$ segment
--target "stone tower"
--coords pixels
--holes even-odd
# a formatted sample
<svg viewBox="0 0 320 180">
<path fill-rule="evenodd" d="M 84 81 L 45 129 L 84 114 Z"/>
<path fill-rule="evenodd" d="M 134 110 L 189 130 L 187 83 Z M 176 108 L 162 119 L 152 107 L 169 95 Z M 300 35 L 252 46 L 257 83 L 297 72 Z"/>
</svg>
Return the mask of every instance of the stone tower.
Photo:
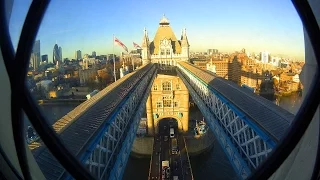
<svg viewBox="0 0 320 180">
<path fill-rule="evenodd" d="M 178 40 L 175 35 L 170 25 L 170 23 L 168 19 L 167 19 L 164 14 L 159 23 L 159 25 L 154 38 L 148 45 L 144 45 L 146 46 L 144 47 L 149 49 L 149 51 L 145 50 L 145 51 L 149 56 L 148 62 L 149 61 L 155 63 L 160 63 L 158 64 L 165 65 L 176 66 L 178 61 L 188 61 L 189 59 L 189 44 L 186 33 L 186 32 L 185 28 L 182 33 L 181 39 Z M 145 33 L 144 41 L 149 40 Z M 147 55 L 143 55 L 147 60 L 146 56 Z"/>
<path fill-rule="evenodd" d="M 189 46 L 190 46 L 188 41 L 186 33 L 186 29 L 184 29 L 182 34 L 181 45 L 181 55 L 183 60 L 188 61 L 189 59 Z"/>
<path fill-rule="evenodd" d="M 146 28 L 144 30 L 144 35 L 142 45 L 142 58 L 143 64 L 147 64 L 150 63 L 150 56 L 149 41 L 148 34 Z"/>
</svg>

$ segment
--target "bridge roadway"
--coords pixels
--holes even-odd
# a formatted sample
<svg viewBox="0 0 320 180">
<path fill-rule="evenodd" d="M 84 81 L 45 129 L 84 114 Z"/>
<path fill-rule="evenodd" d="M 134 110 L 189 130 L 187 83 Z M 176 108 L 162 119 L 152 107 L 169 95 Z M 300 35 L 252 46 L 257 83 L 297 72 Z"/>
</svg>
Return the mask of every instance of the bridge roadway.
<svg viewBox="0 0 320 180">
<path fill-rule="evenodd" d="M 149 176 L 148 180 L 162 179 L 162 161 L 168 160 L 170 163 L 170 179 L 173 179 L 173 176 L 178 176 L 178 180 L 192 180 L 193 176 L 191 166 L 188 155 L 184 138 L 181 134 L 176 133 L 176 136 L 178 144 L 179 153 L 176 155 L 171 154 L 171 139 L 169 133 L 170 129 L 170 125 L 168 120 L 162 120 L 159 124 L 159 134 L 156 133 L 153 147 L 153 151 L 150 163 Z M 175 127 L 175 132 L 177 132 L 176 129 Z"/>
<path fill-rule="evenodd" d="M 130 90 L 138 84 L 144 76 L 154 70 L 154 65 L 149 64 L 139 68 L 139 70 L 127 75 L 118 81 L 110 85 L 88 100 L 81 104 L 73 110 L 53 124 L 53 128 L 71 153 L 80 159 L 85 152 L 92 141 L 94 141 L 95 136 L 102 130 L 103 126 L 117 108 L 117 107 L 128 94 Z M 55 158 L 45 146 L 43 142 L 41 141 L 29 145 L 36 160 L 46 179 L 63 179 L 68 176 L 68 174 L 59 162 Z"/>
</svg>

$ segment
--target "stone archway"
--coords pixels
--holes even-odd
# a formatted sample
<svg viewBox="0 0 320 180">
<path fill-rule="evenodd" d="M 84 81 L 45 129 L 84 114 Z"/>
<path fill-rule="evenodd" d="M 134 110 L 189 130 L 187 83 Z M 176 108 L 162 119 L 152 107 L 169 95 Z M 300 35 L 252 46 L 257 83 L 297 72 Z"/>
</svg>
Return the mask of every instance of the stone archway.
<svg viewBox="0 0 320 180">
<path fill-rule="evenodd" d="M 169 116 L 167 117 L 159 118 L 154 120 L 155 134 L 158 134 L 159 130 L 159 123 L 162 121 L 169 121 L 167 122 L 173 121 L 173 124 L 176 124 L 176 128 L 174 128 L 179 130 L 179 132 L 180 132 L 184 130 L 182 121 L 181 119 L 173 117 L 169 117 Z"/>
<path fill-rule="evenodd" d="M 151 92 L 148 98 L 146 105 L 147 123 L 148 131 L 148 135 L 152 136 L 153 135 L 158 132 L 157 125 L 158 127 L 158 121 L 162 119 L 168 118 L 172 118 L 177 120 L 178 124 L 178 130 L 182 132 L 188 131 L 189 111 L 189 95 L 188 90 L 181 79 L 175 75 L 173 70 L 172 74 L 167 74 L 164 72 L 160 72 L 155 79 L 151 88 Z"/>
</svg>

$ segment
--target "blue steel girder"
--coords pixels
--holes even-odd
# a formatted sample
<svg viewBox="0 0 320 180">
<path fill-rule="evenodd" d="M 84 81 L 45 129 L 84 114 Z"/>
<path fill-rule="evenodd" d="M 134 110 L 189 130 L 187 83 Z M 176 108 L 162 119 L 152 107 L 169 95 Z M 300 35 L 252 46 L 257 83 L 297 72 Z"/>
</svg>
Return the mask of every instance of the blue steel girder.
<svg viewBox="0 0 320 180">
<path fill-rule="evenodd" d="M 141 114 L 145 104 L 151 88 L 151 86 L 156 74 L 156 68 L 154 65 L 141 79 L 128 93 L 118 105 L 115 105 L 115 109 L 106 121 L 105 125 L 95 137 L 93 141 L 89 142 L 90 144 L 84 154 L 79 157 L 81 162 L 83 162 L 91 173 L 98 179 L 121 179 L 124 171 L 127 160 L 129 156 L 138 125 L 141 118 Z M 67 179 L 72 179 L 70 175 Z"/>
<path fill-rule="evenodd" d="M 252 170 L 259 166 L 259 165 L 268 155 L 272 150 L 276 143 L 263 132 L 256 127 L 253 123 L 249 122 L 247 117 L 246 117 L 229 102 L 224 98 L 210 88 L 210 86 L 197 77 L 191 72 L 179 64 L 177 65 L 181 72 L 180 75 L 185 81 L 190 92 L 194 92 L 198 96 L 198 101 L 195 102 L 199 105 L 201 112 L 207 109 L 212 113 L 204 112 L 202 113 L 207 115 L 205 115 L 217 137 L 221 136 L 222 132 L 229 141 L 232 142 L 231 149 L 237 149 L 237 151 L 244 161 L 238 161 L 248 165 L 243 164 L 244 169 L 248 169 Z M 229 153 L 227 153 L 228 156 L 239 175 L 243 178 L 245 177 L 235 163 Z M 226 141 L 221 140 L 221 138 L 218 138 L 221 145 L 224 147 Z M 196 96 L 192 93 L 189 93 L 193 96 Z"/>
<path fill-rule="evenodd" d="M 234 146 L 232 142 L 228 136 L 218 122 L 214 115 L 206 105 L 196 91 L 189 83 L 183 75 L 178 71 L 178 75 L 183 81 L 187 87 L 192 98 L 199 108 L 201 112 L 207 121 L 211 130 L 213 131 L 218 141 L 222 147 L 226 154 L 234 169 L 238 175 L 241 179 L 245 179 L 250 175 L 251 171 L 246 162 L 245 162 L 235 146 Z"/>
</svg>

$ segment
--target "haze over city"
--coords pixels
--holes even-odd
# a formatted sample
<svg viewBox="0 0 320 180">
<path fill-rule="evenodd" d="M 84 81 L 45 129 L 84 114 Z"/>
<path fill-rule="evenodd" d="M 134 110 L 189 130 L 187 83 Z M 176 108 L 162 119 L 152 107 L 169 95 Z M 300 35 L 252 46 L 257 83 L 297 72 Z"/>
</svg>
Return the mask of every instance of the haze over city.
<svg viewBox="0 0 320 180">
<path fill-rule="evenodd" d="M 215 48 L 222 52 L 233 52 L 244 48 L 250 52 L 268 51 L 272 54 L 288 57 L 298 60 L 304 60 L 304 45 L 302 25 L 291 1 L 256 1 L 252 0 L 244 1 L 223 1 L 217 0 L 194 3 L 194 1 L 163 1 L 159 2 L 147 1 L 140 3 L 133 1 L 105 1 L 99 0 L 94 2 L 88 1 L 51 1 L 36 38 L 41 41 L 41 54 L 48 54 L 49 61 L 52 61 L 52 50 L 55 43 L 62 47 L 64 58 L 73 59 L 75 50 L 81 50 L 83 54 L 95 51 L 99 54 L 112 54 L 112 42 L 113 34 L 123 42 L 129 49 L 133 49 L 132 41 L 141 45 L 144 27 L 148 30 L 149 36 L 153 40 L 160 19 L 164 13 L 169 20 L 177 38 L 181 35 L 181 29 L 186 27 L 191 51 L 205 51 L 211 48 Z M 16 46 L 23 21 L 31 1 L 16 0 L 14 4 L 10 24 L 10 32 L 15 46 Z M 115 47 L 115 54 L 122 52 L 121 48 Z"/>
</svg>

